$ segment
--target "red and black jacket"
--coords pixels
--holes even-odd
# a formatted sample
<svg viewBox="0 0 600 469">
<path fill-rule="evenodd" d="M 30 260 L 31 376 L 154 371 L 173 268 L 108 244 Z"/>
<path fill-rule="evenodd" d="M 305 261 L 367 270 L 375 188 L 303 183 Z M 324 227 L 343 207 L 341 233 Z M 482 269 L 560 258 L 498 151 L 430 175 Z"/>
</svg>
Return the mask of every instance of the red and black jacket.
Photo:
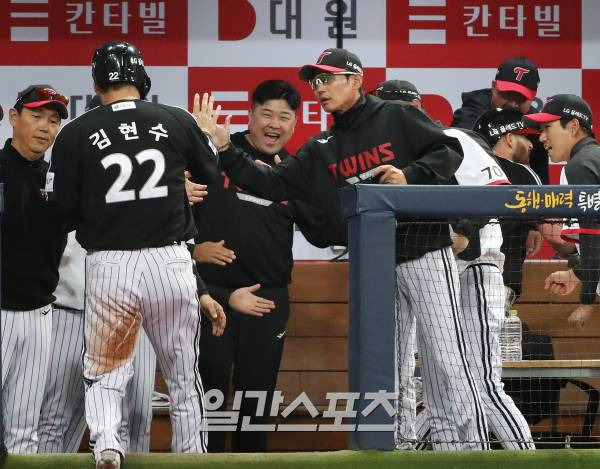
<svg viewBox="0 0 600 469">
<path fill-rule="evenodd" d="M 402 169 L 409 184 L 444 184 L 450 179 L 462 161 L 462 149 L 457 140 L 448 136 L 422 113 L 412 106 L 384 101 L 369 96 L 361 97 L 351 109 L 339 115 L 334 115 L 335 122 L 331 129 L 308 140 L 295 158 L 289 158 L 275 167 L 269 168 L 255 164 L 252 158 L 232 145 L 220 154 L 222 164 L 229 176 L 240 186 L 270 200 L 283 200 L 309 194 L 325 202 L 333 197 L 337 198 L 336 188 L 361 182 L 368 182 L 371 177 L 371 170 L 380 165 L 389 164 Z M 428 252 L 451 245 L 447 221 L 429 226 L 425 234 L 422 226 L 400 224 L 397 231 L 396 256 L 398 262 L 419 257 Z"/>
</svg>

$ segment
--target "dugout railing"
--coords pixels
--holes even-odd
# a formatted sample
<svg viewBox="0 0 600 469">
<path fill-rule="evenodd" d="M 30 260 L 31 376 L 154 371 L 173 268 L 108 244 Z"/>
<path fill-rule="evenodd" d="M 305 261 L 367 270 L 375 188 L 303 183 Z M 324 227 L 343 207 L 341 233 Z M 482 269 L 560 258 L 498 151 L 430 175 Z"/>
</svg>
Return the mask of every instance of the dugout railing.
<svg viewBox="0 0 600 469">
<path fill-rule="evenodd" d="M 340 190 L 342 209 L 348 222 L 350 262 L 349 285 L 349 341 L 348 345 L 349 367 L 349 391 L 359 396 L 356 402 L 356 430 L 349 433 L 349 446 L 354 449 L 394 450 L 393 414 L 383 404 L 373 408 L 373 397 L 382 391 L 390 393 L 394 391 L 395 368 L 394 359 L 395 331 L 395 241 L 396 219 L 401 218 L 405 220 L 509 217 L 561 219 L 598 216 L 600 209 L 600 186 L 504 186 L 490 187 L 468 186 L 409 186 L 357 184 Z M 596 366 L 582 367 L 596 372 Z"/>
</svg>

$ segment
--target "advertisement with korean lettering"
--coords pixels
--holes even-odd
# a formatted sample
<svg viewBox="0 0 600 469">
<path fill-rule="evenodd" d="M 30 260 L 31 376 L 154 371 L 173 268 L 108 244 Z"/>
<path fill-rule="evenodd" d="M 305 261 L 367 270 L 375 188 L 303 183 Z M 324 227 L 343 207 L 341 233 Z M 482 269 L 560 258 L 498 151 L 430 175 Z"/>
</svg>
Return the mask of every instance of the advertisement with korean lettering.
<svg viewBox="0 0 600 469">
<path fill-rule="evenodd" d="M 387 67 L 495 67 L 507 57 L 521 55 L 529 57 L 540 67 L 581 67 L 581 0 L 493 0 L 387 0 Z"/>
<path fill-rule="evenodd" d="M 77 1 L 61 0 L 31 1 L 0 0 L 0 10 L 3 26 L 0 30 L 0 65 L 86 65 L 90 63 L 93 52 L 101 43 L 112 40 L 122 40 L 134 42 L 141 50 L 148 65 L 187 65 L 187 10 L 187 0 L 151 1 L 132 0 L 122 1 Z"/>
<path fill-rule="evenodd" d="M 209 0 L 197 1 L 189 0 L 189 66 L 229 66 L 233 65 L 254 67 L 265 66 L 298 66 L 314 61 L 322 50 L 335 46 L 338 33 L 336 19 L 338 0 Z M 360 56 L 365 66 L 385 66 L 385 0 L 360 1 L 356 0 L 343 0 L 342 5 L 342 32 L 344 46 Z"/>
</svg>

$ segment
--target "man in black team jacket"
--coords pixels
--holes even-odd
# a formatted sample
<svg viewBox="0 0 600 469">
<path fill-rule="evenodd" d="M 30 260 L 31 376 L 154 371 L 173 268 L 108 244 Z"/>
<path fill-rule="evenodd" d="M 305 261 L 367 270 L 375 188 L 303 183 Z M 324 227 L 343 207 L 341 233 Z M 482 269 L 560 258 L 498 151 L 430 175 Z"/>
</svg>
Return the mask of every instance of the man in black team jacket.
<svg viewBox="0 0 600 469">
<path fill-rule="evenodd" d="M 578 185 L 600 185 L 600 147 L 592 131 L 593 117 L 589 105 L 579 96 L 568 94 L 560 94 L 548 98 L 540 113 L 525 115 L 525 119 L 540 126 L 541 131 L 540 140 L 553 162 L 566 161 L 563 183 Z M 571 314 L 568 320 L 571 324 L 582 328 L 590 317 L 593 311 L 600 274 L 600 225 L 597 219 L 579 218 L 580 229 L 579 238 L 580 263 L 565 271 L 554 272 L 545 280 L 545 288 L 561 295 L 570 294 L 581 281 L 580 304 Z"/>
<path fill-rule="evenodd" d="M 320 198 L 329 196 L 332 187 L 341 187 L 375 178 L 386 184 L 443 184 L 452 176 L 462 160 L 462 150 L 456 139 L 446 135 L 423 114 L 412 106 L 382 101 L 372 96 L 365 96 L 362 89 L 363 73 L 360 59 L 345 49 L 327 49 L 318 58 L 316 64 L 302 67 L 299 77 L 309 82 L 323 109 L 333 114 L 335 122 L 331 129 L 308 140 L 295 158 L 288 158 L 279 165 L 271 168 L 256 165 L 252 158 L 228 141 L 228 117 L 224 127 L 216 130 L 215 137 L 223 165 L 230 177 L 240 186 L 270 200 L 283 200 L 307 194 Z M 486 447 L 487 429 L 478 391 L 464 357 L 465 343 L 456 315 L 460 313 L 455 292 L 459 290 L 457 268 L 450 249 L 451 241 L 447 223 L 431 224 L 426 235 L 420 234 L 415 227 L 400 223 L 398 227 L 396 249 L 398 290 L 402 292 L 396 330 L 400 344 L 406 339 L 408 318 L 416 317 L 420 350 L 428 349 L 430 361 L 422 361 L 422 367 L 438 370 L 436 385 L 442 386 L 452 404 L 444 418 L 453 419 L 461 430 L 461 442 L 449 442 L 441 421 L 435 423 L 434 438 L 442 443 L 439 447 Z M 397 435 L 402 441 L 406 435 Z"/>
<path fill-rule="evenodd" d="M 31 85 L 18 94 L 17 102 L 9 111 L 9 120 L 13 128 L 13 136 L 0 151 L 0 180 L 4 185 L 4 210 L 2 216 L 2 260 L 1 265 L 2 295 L 2 385 L 3 417 L 6 444 L 10 453 L 36 453 L 38 424 L 50 349 L 53 293 L 59 279 L 58 268 L 66 240 L 56 209 L 46 199 L 44 189 L 47 165 L 43 158 L 46 150 L 53 144 L 62 119 L 68 117 L 66 105 L 68 100 L 49 85 Z"/>
<path fill-rule="evenodd" d="M 210 292 L 226 307 L 227 325 L 224 335 L 216 338 L 203 326 L 200 345 L 201 357 L 200 369 L 205 389 L 218 389 L 225 397 L 222 408 L 226 405 L 232 364 L 233 366 L 233 391 L 262 391 L 268 393 L 265 409 L 270 409 L 280 363 L 289 312 L 288 285 L 291 279 L 293 230 L 294 220 L 304 229 L 304 223 L 317 209 L 304 201 L 274 202 L 251 194 L 235 185 L 222 171 L 216 182 L 208 188 L 209 196 L 193 208 L 198 232 L 194 257 L 198 262 L 198 269 Z M 291 155 L 283 148 L 292 136 L 297 119 L 297 110 L 301 99 L 299 93 L 290 83 L 280 80 L 269 80 L 259 84 L 253 93 L 248 130 L 230 136 L 234 144 L 257 160 L 269 165 L 277 164 L 276 154 L 285 161 Z M 267 417 L 256 417 L 257 398 L 244 398 L 241 405 L 237 430 L 233 439 L 233 450 L 237 452 L 262 452 L 266 450 L 266 432 L 241 430 L 242 419 L 249 417 L 252 424 L 264 424 Z M 225 432 L 209 432 L 209 452 L 224 452 Z M 344 233 L 340 215 L 339 232 Z M 316 231 L 313 223 L 307 234 Z"/>
</svg>

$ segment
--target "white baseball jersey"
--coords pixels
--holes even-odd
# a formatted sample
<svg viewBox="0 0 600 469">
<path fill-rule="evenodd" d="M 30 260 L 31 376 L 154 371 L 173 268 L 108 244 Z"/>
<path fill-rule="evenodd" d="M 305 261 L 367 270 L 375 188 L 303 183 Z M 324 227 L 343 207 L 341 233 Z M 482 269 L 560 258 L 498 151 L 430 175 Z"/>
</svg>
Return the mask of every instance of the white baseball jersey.
<svg viewBox="0 0 600 469">
<path fill-rule="evenodd" d="M 467 344 L 466 353 L 470 367 L 478 387 L 486 417 L 490 428 L 506 449 L 535 449 L 527 422 L 510 397 L 504 392 L 501 380 L 502 368 L 499 340 L 501 322 L 504 315 L 505 291 L 502 275 L 504 255 L 500 250 L 503 241 L 501 228 L 496 219 L 479 230 L 481 256 L 471 261 L 456 260 L 460 270 L 461 320 Z M 509 183 L 504 172 L 492 157 L 467 135 L 460 140 L 467 163 L 456 178 L 459 183 L 467 181 L 482 185 Z M 426 394 L 426 409 L 418 415 L 415 427 L 416 439 L 421 442 L 428 438 L 434 441 L 440 437 L 435 431 L 435 424 L 453 403 L 440 387 L 431 386 L 432 391 Z M 456 438 L 460 433 L 455 420 L 447 419 L 445 430 L 448 436 Z M 432 379 L 430 372 L 423 379 Z M 458 139 L 461 132 L 453 132 Z M 490 159 L 493 163 L 493 169 L 489 165 Z M 420 352 L 422 357 L 429 352 Z"/>
<path fill-rule="evenodd" d="M 443 131 L 448 135 L 458 139 L 464 152 L 464 158 L 454 176 L 459 185 L 491 185 L 510 184 L 507 176 L 492 156 L 485 151 L 477 142 L 466 133 L 458 129 L 450 128 Z M 458 271 L 462 272 L 470 265 L 482 263 L 493 263 L 502 271 L 505 256 L 500 250 L 503 241 L 501 228 L 497 220 L 492 219 L 489 224 L 484 225 L 479 231 L 479 238 L 481 254 L 478 258 L 471 261 L 457 259 Z"/>
<path fill-rule="evenodd" d="M 85 258 L 86 252 L 75 239 L 75 231 L 69 233 L 67 243 L 60 263 L 59 270 L 60 279 L 54 294 L 56 298 L 55 305 L 83 312 L 84 306 L 85 276 Z"/>
</svg>

